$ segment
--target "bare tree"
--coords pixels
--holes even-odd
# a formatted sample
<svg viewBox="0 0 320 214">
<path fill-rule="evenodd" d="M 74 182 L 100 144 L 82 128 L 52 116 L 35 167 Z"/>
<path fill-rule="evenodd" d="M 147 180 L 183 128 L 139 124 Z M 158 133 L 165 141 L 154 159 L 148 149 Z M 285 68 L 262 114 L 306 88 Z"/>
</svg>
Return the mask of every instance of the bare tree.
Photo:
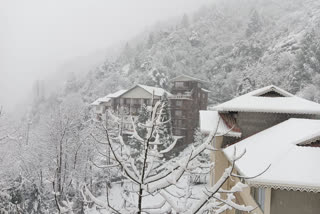
<svg viewBox="0 0 320 214">
<path fill-rule="evenodd" d="M 159 131 L 162 126 L 171 121 L 163 121 L 161 117 L 164 108 L 166 104 L 160 101 L 155 104 L 150 113 L 150 118 L 143 124 L 136 124 L 132 122 L 134 128 L 132 136 L 138 144 L 143 145 L 139 157 L 132 158 L 132 149 L 126 144 L 120 130 L 117 132 L 111 131 L 104 127 L 104 132 L 106 137 L 105 141 L 96 140 L 101 144 L 108 145 L 112 154 L 113 164 L 104 166 L 109 167 L 120 166 L 123 175 L 127 184 L 126 194 L 121 194 L 127 206 L 120 207 L 110 202 L 110 198 L 107 191 L 107 200 L 102 200 L 94 196 L 85 184 L 80 188 L 86 202 L 92 202 L 101 208 L 107 210 L 111 213 L 191 213 L 189 214 L 209 212 L 220 213 L 228 209 L 235 209 L 243 211 L 251 211 L 255 208 L 248 206 L 242 206 L 237 204 L 233 201 L 234 197 L 234 193 L 241 191 L 246 185 L 239 183 L 234 186 L 229 190 L 222 189 L 223 184 L 231 177 L 237 177 L 238 175 L 232 173 L 234 168 L 234 163 L 245 154 L 243 153 L 237 156 L 235 152 L 231 162 L 231 166 L 227 168 L 219 180 L 213 186 L 204 187 L 200 194 L 194 194 L 189 188 L 181 188 L 180 184 L 187 175 L 191 173 L 194 168 L 204 168 L 209 169 L 213 166 L 207 163 L 203 164 L 196 160 L 199 154 L 205 150 L 215 151 L 211 144 L 216 134 L 216 129 L 211 133 L 205 142 L 182 156 L 168 160 L 163 159 L 164 154 L 173 149 L 177 141 L 177 138 L 164 149 L 158 149 L 162 146 Z M 140 126 L 148 131 L 145 136 L 140 136 L 137 130 Z M 150 199 L 155 197 L 158 199 L 156 204 L 150 203 Z M 113 116 L 115 122 L 121 124 L 121 119 Z M 224 199 L 221 195 L 222 193 L 228 196 Z M 174 188 L 180 191 L 173 191 Z"/>
</svg>

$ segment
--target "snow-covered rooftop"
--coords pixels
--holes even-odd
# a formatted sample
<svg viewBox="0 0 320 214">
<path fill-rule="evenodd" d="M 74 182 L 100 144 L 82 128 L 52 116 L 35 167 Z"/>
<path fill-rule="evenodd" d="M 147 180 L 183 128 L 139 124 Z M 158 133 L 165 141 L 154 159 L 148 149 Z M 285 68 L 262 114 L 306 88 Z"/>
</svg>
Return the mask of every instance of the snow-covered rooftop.
<svg viewBox="0 0 320 214">
<path fill-rule="evenodd" d="M 241 159 L 236 162 L 236 167 L 239 173 L 244 176 L 255 176 L 262 172 L 271 164 L 270 168 L 263 174 L 255 178 L 246 181 L 253 186 L 266 186 L 281 189 L 320 192 L 320 172 L 318 164 L 320 163 L 320 147 L 297 146 L 298 144 L 303 143 L 311 139 L 315 139 L 320 136 L 320 120 L 302 119 L 290 119 L 245 139 L 224 149 L 224 152 L 230 160 L 236 146 L 237 155 L 246 150 L 245 154 Z"/>
<path fill-rule="evenodd" d="M 167 91 L 162 88 L 155 87 L 149 86 L 139 84 L 136 86 L 138 86 L 142 88 L 151 94 L 154 93 L 155 96 L 163 96 L 165 92 L 168 96 L 171 96 L 171 93 Z"/>
<path fill-rule="evenodd" d="M 118 91 L 117 91 L 113 93 L 107 95 L 106 97 L 109 98 L 116 98 L 120 96 L 126 92 L 128 91 L 126 90 L 120 90 Z"/>
<path fill-rule="evenodd" d="M 221 117 L 217 111 L 211 111 L 201 110 L 200 113 L 200 128 L 201 132 L 208 134 L 212 131 L 216 131 L 216 135 L 221 135 L 235 137 L 241 137 L 241 132 L 234 129 L 236 127 L 233 127 L 227 124 Z"/>
<path fill-rule="evenodd" d="M 126 92 L 128 90 L 120 90 L 118 91 L 107 95 L 107 96 L 99 98 L 92 103 L 90 105 L 94 106 L 99 105 L 104 102 L 105 102 L 105 103 L 110 101 L 112 97 L 113 98 L 116 98 L 120 96 Z"/>
<path fill-rule="evenodd" d="M 284 90 L 272 85 L 265 87 L 235 98 L 231 100 L 216 106 L 215 106 L 210 109 L 222 112 L 232 111 L 243 112 L 255 112 L 278 113 L 306 114 L 320 114 L 320 104 L 301 98 L 291 94 Z M 271 92 L 279 96 L 267 96 L 267 94 Z"/>
</svg>

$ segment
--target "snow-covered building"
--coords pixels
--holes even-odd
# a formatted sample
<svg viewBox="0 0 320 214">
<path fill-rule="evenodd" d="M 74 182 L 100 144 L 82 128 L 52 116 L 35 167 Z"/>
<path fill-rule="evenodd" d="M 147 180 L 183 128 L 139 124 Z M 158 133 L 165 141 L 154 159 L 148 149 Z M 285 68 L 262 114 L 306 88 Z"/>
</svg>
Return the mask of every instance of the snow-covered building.
<svg viewBox="0 0 320 214">
<path fill-rule="evenodd" d="M 111 109 L 113 110 L 117 105 L 117 98 L 118 98 L 128 90 L 119 90 L 119 91 L 109 94 L 104 97 L 99 98 L 92 103 L 90 105 L 94 107 L 94 111 L 98 120 L 106 119 L 106 114 L 107 110 Z"/>
<path fill-rule="evenodd" d="M 307 214 L 320 213 L 320 169 L 318 163 L 320 163 L 320 120 L 304 119 L 298 119 L 292 118 L 243 140 L 224 149 L 223 151 L 229 161 L 232 156 L 235 146 L 238 154 L 246 150 L 245 155 L 235 163 L 235 167 L 242 176 L 249 177 L 257 175 L 267 169 L 265 172 L 258 176 L 245 181 L 251 186 L 251 194 L 260 208 L 265 214 L 270 213 L 295 214 L 302 213 Z"/>
<path fill-rule="evenodd" d="M 166 94 L 169 100 L 169 106 L 171 114 L 172 131 L 175 136 L 181 136 L 183 137 L 177 145 L 185 145 L 193 142 L 194 129 L 199 126 L 199 111 L 207 109 L 208 95 L 208 91 L 203 88 L 203 84 L 205 81 L 185 75 L 181 75 L 171 80 L 173 86 L 170 92 L 167 91 L 161 88 L 143 85 L 139 84 L 128 90 L 122 90 L 98 99 L 90 105 L 95 106 L 95 112 L 98 119 L 106 119 L 107 114 L 106 113 L 108 109 L 116 112 L 122 107 L 128 116 L 137 116 L 143 104 L 147 106 L 151 106 L 153 102 L 160 100 L 163 95 Z M 129 131 L 133 129 L 131 120 L 124 119 L 124 129 Z"/>
<path fill-rule="evenodd" d="M 203 132 L 210 132 L 214 129 L 217 134 L 214 141 L 214 146 L 222 151 L 213 152 L 212 159 L 215 163 L 215 168 L 211 176 L 211 182 L 218 180 L 230 163 L 230 159 L 235 147 L 238 154 L 246 149 L 246 154 L 236 164 L 235 169 L 242 177 L 251 177 L 257 175 L 267 169 L 262 175 L 249 179 L 243 179 L 250 187 L 236 196 L 237 202 L 258 207 L 254 212 L 258 214 L 283 213 L 320 213 L 320 172 L 316 163 L 320 161 L 320 120 L 316 120 L 320 117 L 320 104 L 306 100 L 291 94 L 275 86 L 271 85 L 254 91 L 213 107 L 210 111 L 200 112 L 200 127 Z M 224 188 L 231 187 L 239 179 L 235 178 L 225 183 Z M 228 213 L 235 213 L 235 211 L 228 211 Z"/>
<path fill-rule="evenodd" d="M 115 112 L 119 112 L 120 108 L 124 112 L 126 116 L 124 117 L 123 124 L 123 131 L 130 133 L 133 129 L 131 118 L 129 116 L 136 118 L 142 106 L 142 105 L 151 106 L 152 99 L 154 103 L 159 100 L 166 93 L 169 97 L 171 94 L 165 90 L 161 88 L 153 87 L 139 84 L 127 90 L 120 90 L 116 92 L 101 98 L 99 98 L 90 105 L 95 106 L 95 111 L 98 120 L 106 120 L 108 115 L 108 110 Z"/>
</svg>

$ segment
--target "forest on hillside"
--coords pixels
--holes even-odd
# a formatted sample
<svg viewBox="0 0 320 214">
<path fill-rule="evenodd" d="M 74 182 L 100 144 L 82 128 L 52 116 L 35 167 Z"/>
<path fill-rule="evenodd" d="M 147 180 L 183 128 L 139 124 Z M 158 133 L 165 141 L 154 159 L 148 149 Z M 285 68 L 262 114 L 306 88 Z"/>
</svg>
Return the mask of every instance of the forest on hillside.
<svg viewBox="0 0 320 214">
<path fill-rule="evenodd" d="M 207 87 L 210 91 L 210 104 L 217 104 L 236 96 L 257 88 L 272 84 L 311 100 L 319 101 L 320 71 L 320 5 L 318 1 L 287 0 L 283 1 L 264 0 L 256 1 L 244 0 L 238 1 L 233 0 L 225 2 L 218 2 L 213 5 L 205 7 L 193 14 L 186 14 L 179 20 L 164 25 L 154 26 L 151 31 L 143 34 L 124 45 L 118 57 L 114 60 L 107 60 L 101 65 L 91 71 L 85 78 L 77 79 L 75 75 L 71 76 L 67 82 L 65 93 L 80 92 L 86 102 L 90 102 L 97 98 L 119 89 L 129 88 L 138 83 L 168 88 L 170 87 L 170 79 L 180 74 L 188 74 L 208 81 Z"/>
</svg>

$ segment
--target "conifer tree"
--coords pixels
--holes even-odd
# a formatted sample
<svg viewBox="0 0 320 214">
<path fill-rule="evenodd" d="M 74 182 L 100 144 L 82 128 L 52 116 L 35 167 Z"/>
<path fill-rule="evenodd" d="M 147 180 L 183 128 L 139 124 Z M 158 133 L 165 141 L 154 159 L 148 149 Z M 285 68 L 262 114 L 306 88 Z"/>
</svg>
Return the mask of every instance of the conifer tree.
<svg viewBox="0 0 320 214">
<path fill-rule="evenodd" d="M 262 29 L 262 23 L 259 13 L 255 10 L 253 10 L 251 14 L 250 21 L 249 20 L 248 26 L 246 32 L 246 36 L 249 37 L 256 33 L 261 31 Z"/>
<path fill-rule="evenodd" d="M 162 144 L 165 148 L 169 146 L 173 141 L 172 134 L 172 130 L 171 113 L 169 107 L 169 103 L 168 96 L 165 92 L 161 99 L 161 101 L 163 104 L 163 108 L 162 113 L 161 122 L 163 122 L 163 125 L 159 126 L 159 133 L 160 137 L 163 142 Z"/>
</svg>

